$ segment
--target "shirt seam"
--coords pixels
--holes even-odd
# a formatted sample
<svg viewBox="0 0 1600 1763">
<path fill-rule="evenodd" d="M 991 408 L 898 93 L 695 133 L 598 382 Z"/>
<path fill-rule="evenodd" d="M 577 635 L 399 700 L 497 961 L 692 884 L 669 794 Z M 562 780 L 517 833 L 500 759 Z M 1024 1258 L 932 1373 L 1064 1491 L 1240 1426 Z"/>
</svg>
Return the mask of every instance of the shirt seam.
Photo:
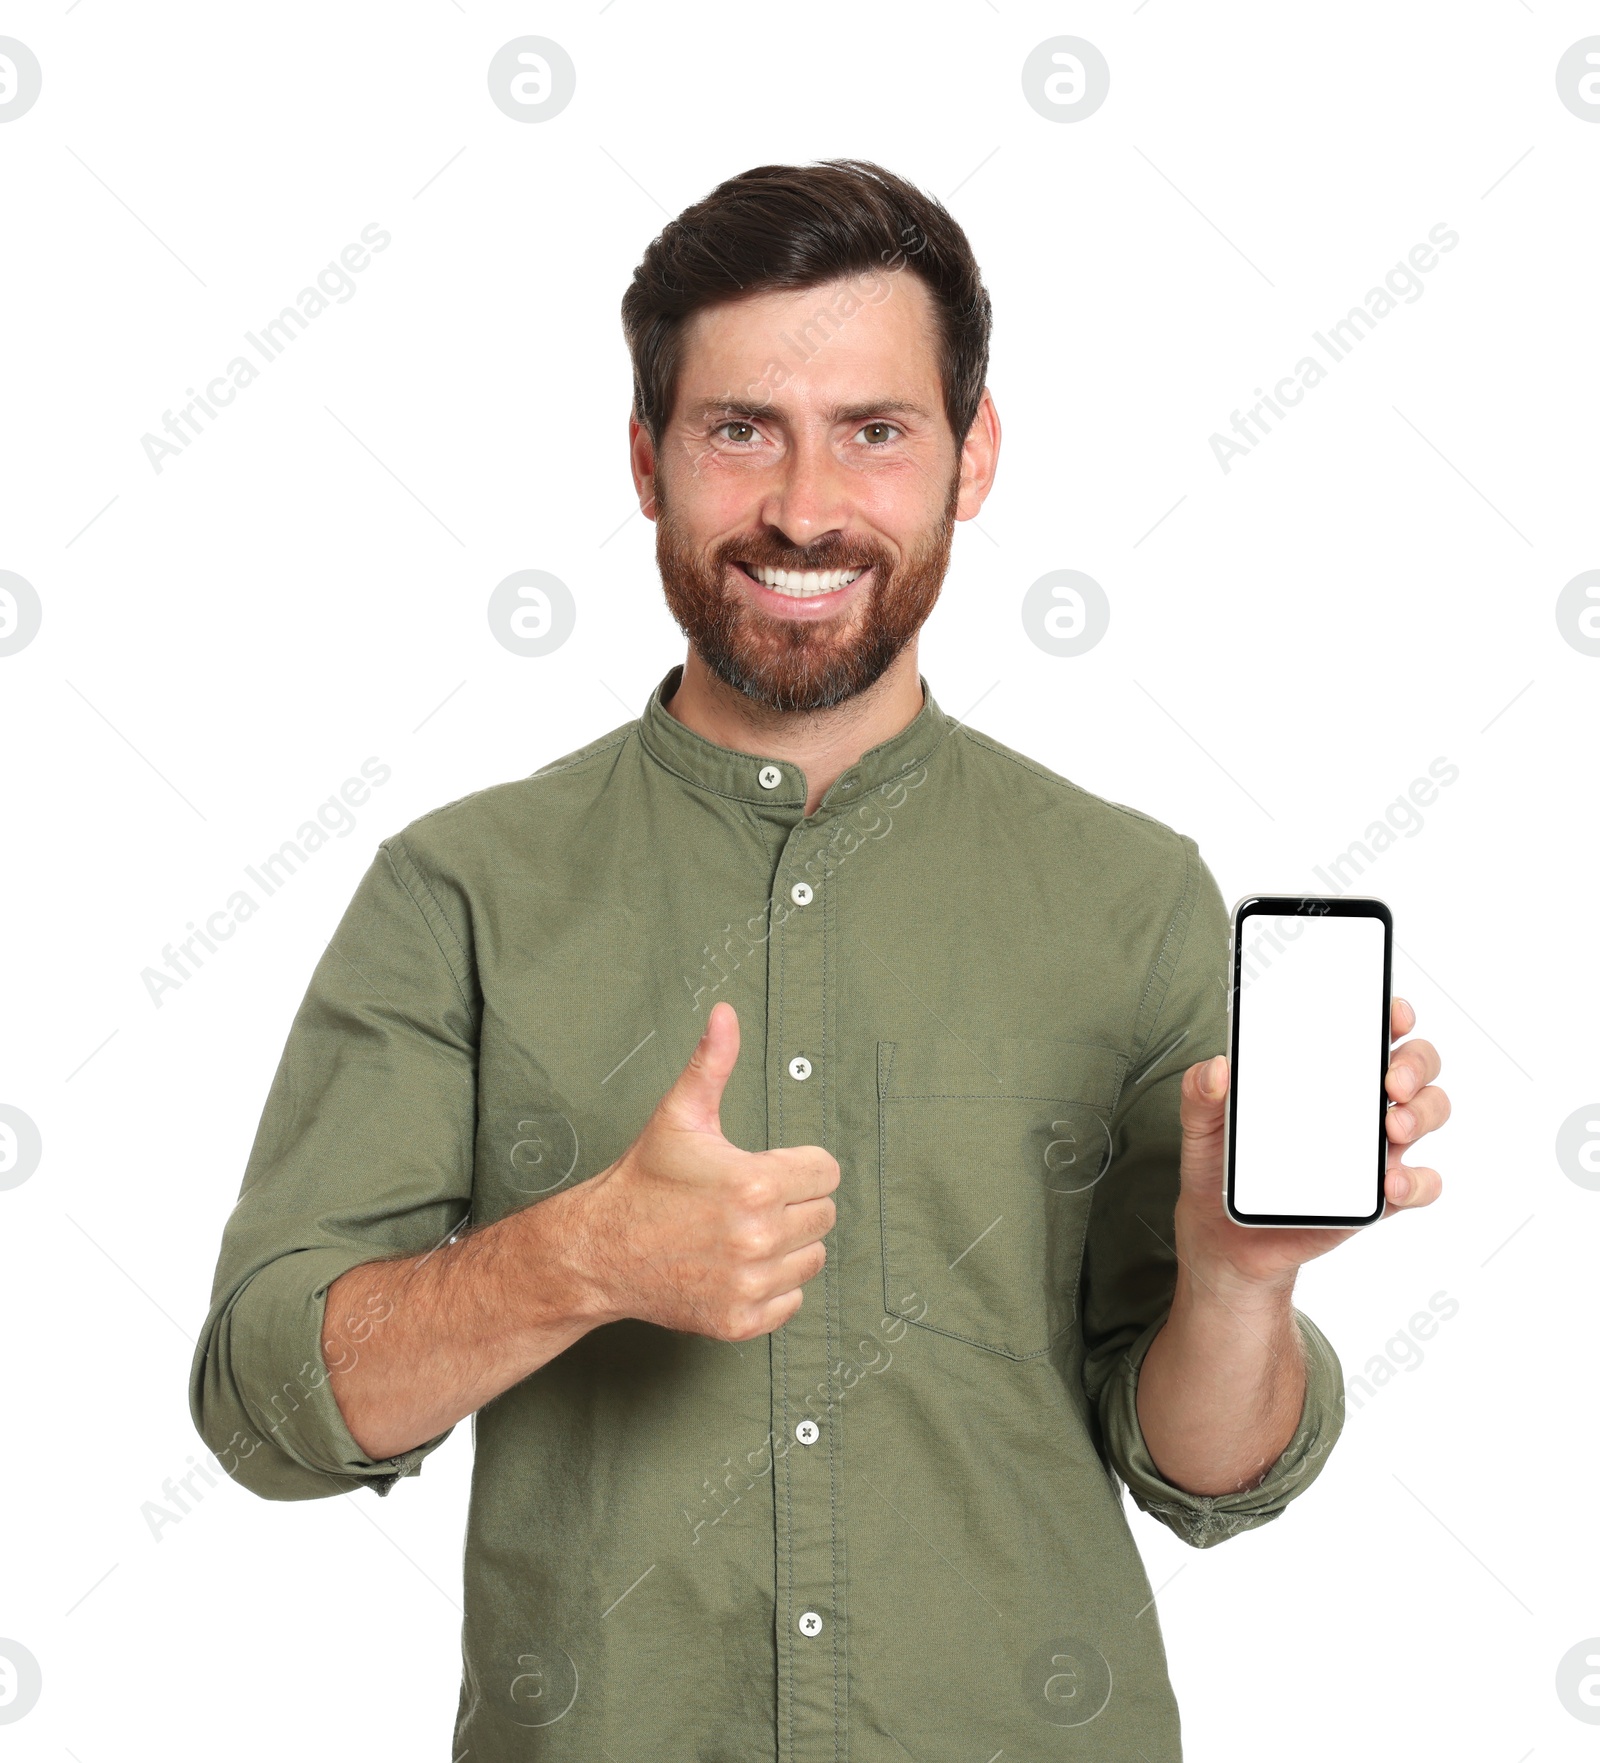
<svg viewBox="0 0 1600 1763">
<path fill-rule="evenodd" d="M 739 798 L 728 798 L 740 804 L 746 820 L 758 833 L 770 868 L 776 872 L 782 854 L 772 837 L 772 828 L 767 820 L 757 812 L 754 803 L 741 802 Z M 767 904 L 769 921 L 773 903 L 769 895 Z"/>
<path fill-rule="evenodd" d="M 1175 837 L 1182 837 L 1175 830 L 1155 817 L 1097 794 L 1061 775 L 1008 749 L 980 732 L 963 724 L 956 724 L 959 731 L 976 745 L 1032 775 L 1097 805 L 1105 807 L 1166 832 Z"/>
<path fill-rule="evenodd" d="M 887 1314 L 894 1314 L 890 1309 L 891 1273 L 887 1211 L 886 1132 L 885 1087 L 891 1080 L 894 1057 L 899 1042 L 878 1041 L 876 1115 L 878 1134 L 878 1174 L 883 1311 Z M 887 1060 L 883 1053 L 888 1048 Z"/>
<path fill-rule="evenodd" d="M 474 790 L 425 811 L 408 824 L 405 831 L 434 819 L 496 790 L 513 788 L 573 770 L 623 745 L 636 727 L 637 723 L 627 725 L 607 736 L 598 737 L 597 741 L 528 774 Z"/>
<path fill-rule="evenodd" d="M 403 835 L 396 833 L 379 845 L 395 876 L 418 911 L 446 962 L 461 1001 L 471 1015 L 474 1007 L 465 982 L 471 968 L 465 953 L 446 920 L 441 906 L 404 842 Z M 433 906 L 433 916 L 425 908 L 396 861 L 397 852 Z M 459 966 L 440 934 L 441 925 L 460 958 Z"/>
<path fill-rule="evenodd" d="M 1077 1316 L 1070 1316 L 1048 1339 L 1044 1346 L 1024 1353 L 994 1346 L 971 1335 L 930 1323 L 923 1319 L 907 1317 L 903 1319 L 910 1325 L 944 1337 L 961 1341 L 979 1350 L 1016 1363 L 1024 1363 L 1044 1356 L 1076 1327 Z"/>
<path fill-rule="evenodd" d="M 784 1610 L 782 1621 L 787 1668 L 783 1680 L 787 1691 L 788 1751 L 792 1757 L 794 1748 L 794 1566 L 793 1469 L 786 1459 L 784 1481 L 785 1534 L 788 1559 L 784 1588 Z M 788 1337 L 781 1328 L 778 1333 L 782 1343 L 783 1424 L 787 1430 L 790 1423 Z"/>
<path fill-rule="evenodd" d="M 553 761 L 548 766 L 539 768 L 522 781 L 529 782 L 535 779 L 560 775 L 601 757 L 626 743 L 629 738 L 637 733 L 638 725 L 637 720 L 623 727 L 613 738 L 600 737 L 600 743 L 584 749 L 570 757 Z"/>
<path fill-rule="evenodd" d="M 1185 866 L 1183 884 L 1163 941 L 1149 973 L 1135 1020 L 1135 1028 L 1149 1006 L 1148 1024 L 1142 1037 L 1130 1051 L 1128 1069 L 1136 1068 L 1153 1039 L 1173 976 L 1181 959 L 1193 918 L 1193 904 L 1198 891 L 1198 850 L 1193 841 L 1182 835 L 1174 834 L 1181 842 Z M 1166 976 L 1152 1007 L 1151 993 L 1176 931 L 1178 941 L 1170 964 L 1166 965 Z M 1177 930 L 1181 919 L 1183 929 Z"/>
<path fill-rule="evenodd" d="M 847 1747 L 841 1753 L 841 1707 L 839 1689 L 840 1652 L 846 1640 L 839 1566 L 839 1471 L 843 1448 L 841 1400 L 833 1412 L 829 1445 L 831 1622 L 835 1757 L 847 1757 Z M 829 1011 L 829 953 L 838 927 L 839 885 L 826 891 L 821 927 L 821 1034 L 823 1038 L 823 1089 L 820 1097 L 822 1128 L 826 1145 L 830 1127 L 829 1110 L 835 1103 L 833 1079 L 833 1055 L 837 1046 Z M 831 1389 L 833 1373 L 834 1308 L 839 1299 L 836 1277 L 838 1238 L 835 1234 L 835 1253 L 824 1252 L 824 1363 Z"/>
<path fill-rule="evenodd" d="M 788 1735 L 788 1755 L 794 1754 L 795 1684 L 795 1594 L 793 1466 L 787 1464 L 784 1482 L 785 1528 L 788 1562 L 785 1578 L 785 1608 L 782 1623 L 785 1641 Z M 786 1039 L 784 1030 L 787 994 L 785 985 L 787 937 L 780 939 L 778 953 L 776 1045 L 773 1041 L 770 1012 L 766 1061 L 769 1084 L 775 1081 L 777 1098 L 777 1145 L 786 1145 L 784 1112 L 785 1094 L 782 1069 Z M 788 1339 L 786 1329 L 778 1330 L 783 1340 L 784 1386 L 783 1424 L 787 1432 L 791 1425 L 791 1411 L 788 1399 Z M 780 1069 L 775 1080 L 771 1076 L 775 1057 Z M 772 979 L 769 955 L 768 985 L 770 994 Z"/>
<path fill-rule="evenodd" d="M 1185 863 L 1184 883 L 1160 947 L 1152 963 L 1135 1017 L 1134 1034 L 1138 1033 L 1139 1018 L 1143 1015 L 1178 921 L 1188 903 L 1191 910 L 1159 998 L 1150 1012 L 1148 1025 L 1143 1036 L 1132 1046 L 1108 1121 L 1108 1130 L 1112 1139 L 1110 1154 L 1114 1160 L 1117 1111 L 1121 1101 L 1122 1084 L 1128 1071 L 1136 1068 L 1153 1036 L 1177 963 L 1187 939 L 1188 924 L 1192 921 L 1192 901 L 1198 885 L 1198 847 L 1190 840 L 1174 832 L 1183 848 Z M 1085 1221 L 1083 1242 L 1080 1249 L 1074 1310 L 1081 1318 L 1082 1272 L 1088 1242 L 1094 1227 L 1094 1210 L 1100 1191 L 1098 1181 L 1091 1193 Z M 1119 1362 L 1128 1365 L 1128 1349 L 1124 1349 Z M 1170 1302 L 1161 1319 L 1163 1325 L 1170 1310 Z M 1107 1388 L 1116 1373 L 1114 1369 L 1107 1381 Z"/>
<path fill-rule="evenodd" d="M 1030 1091 L 1008 1090 L 1001 1094 L 969 1091 L 941 1091 L 937 1090 L 898 1092 L 880 1095 L 881 1102 L 939 1100 L 966 1100 L 1002 1104 L 1025 1101 L 1069 1102 L 1095 1108 L 1106 1108 L 1106 1104 L 1091 1095 L 1065 1093 L 1067 1086 L 1063 1085 L 1048 1090 Z"/>
</svg>

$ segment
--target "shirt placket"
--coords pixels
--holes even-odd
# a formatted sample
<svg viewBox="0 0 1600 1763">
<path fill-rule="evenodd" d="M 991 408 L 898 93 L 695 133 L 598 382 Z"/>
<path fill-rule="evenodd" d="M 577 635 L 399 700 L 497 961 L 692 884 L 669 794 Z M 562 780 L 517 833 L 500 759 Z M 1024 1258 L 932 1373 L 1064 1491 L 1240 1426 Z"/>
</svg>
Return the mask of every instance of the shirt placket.
<svg viewBox="0 0 1600 1763">
<path fill-rule="evenodd" d="M 829 1239 L 825 1267 L 805 1287 L 801 1308 L 771 1337 L 775 1520 L 778 1756 L 782 1763 L 838 1763 L 846 1757 L 845 1579 L 840 1518 L 841 1439 L 836 1387 L 831 1374 L 839 1328 L 837 1244 Z M 828 956 L 834 941 L 837 901 L 823 873 L 826 835 L 816 824 L 802 821 L 790 834 L 774 880 L 771 907 L 774 929 L 768 967 L 768 1113 L 772 1146 L 830 1145 L 834 1088 Z"/>
</svg>

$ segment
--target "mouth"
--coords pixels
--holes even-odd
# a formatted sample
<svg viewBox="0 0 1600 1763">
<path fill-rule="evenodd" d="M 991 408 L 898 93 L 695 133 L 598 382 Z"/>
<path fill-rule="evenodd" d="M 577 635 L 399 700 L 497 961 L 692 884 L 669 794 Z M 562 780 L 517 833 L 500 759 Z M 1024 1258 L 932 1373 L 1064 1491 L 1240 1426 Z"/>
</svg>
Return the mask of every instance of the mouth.
<svg viewBox="0 0 1600 1763">
<path fill-rule="evenodd" d="M 871 565 L 820 571 L 785 570 L 740 562 L 729 566 L 746 600 L 771 619 L 791 624 L 825 622 L 841 615 L 869 592 L 876 575 Z"/>
<path fill-rule="evenodd" d="M 829 571 L 792 571 L 762 566 L 753 567 L 742 562 L 737 566 L 746 577 L 773 592 L 791 599 L 809 599 L 837 592 L 850 585 L 867 572 L 866 568 L 837 569 Z"/>
</svg>

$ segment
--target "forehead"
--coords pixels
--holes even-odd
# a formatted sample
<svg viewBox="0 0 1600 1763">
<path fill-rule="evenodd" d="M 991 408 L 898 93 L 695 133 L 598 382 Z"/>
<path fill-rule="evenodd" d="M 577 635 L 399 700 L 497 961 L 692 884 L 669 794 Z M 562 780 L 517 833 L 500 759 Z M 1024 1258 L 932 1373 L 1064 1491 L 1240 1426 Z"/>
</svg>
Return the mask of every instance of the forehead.
<svg viewBox="0 0 1600 1763">
<path fill-rule="evenodd" d="M 765 292 L 699 309 L 685 323 L 679 359 L 677 404 L 720 397 L 743 401 L 768 397 L 773 403 L 844 398 L 853 390 L 937 398 L 939 379 L 937 315 L 931 294 L 919 276 L 904 269 L 863 272 L 806 289 Z"/>
</svg>

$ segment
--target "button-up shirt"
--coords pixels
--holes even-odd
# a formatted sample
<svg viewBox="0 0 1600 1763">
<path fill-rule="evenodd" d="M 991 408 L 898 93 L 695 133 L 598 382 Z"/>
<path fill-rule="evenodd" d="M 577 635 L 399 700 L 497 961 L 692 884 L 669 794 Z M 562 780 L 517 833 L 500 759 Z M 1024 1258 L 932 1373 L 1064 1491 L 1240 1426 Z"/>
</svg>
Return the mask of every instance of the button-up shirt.
<svg viewBox="0 0 1600 1763">
<path fill-rule="evenodd" d="M 801 767 L 708 742 L 663 708 L 682 672 L 673 668 L 637 720 L 532 774 L 435 809 L 382 843 L 318 965 L 291 1028 L 224 1240 L 190 1387 L 195 1423 L 229 1475 L 263 1497 L 290 1500 L 393 1487 L 449 1434 L 385 1461 L 363 1454 L 334 1399 L 338 1370 L 393 1307 L 323 1329 L 328 1285 L 358 1263 L 420 1254 L 602 1172 L 625 1151 L 688 1059 L 716 1000 L 736 1007 L 742 1046 L 720 1110 L 725 1136 L 746 1149 L 820 1144 L 841 1166 L 825 1265 L 781 1329 L 740 1343 L 624 1319 L 598 1327 L 479 1410 L 464 1569 L 464 1670 L 451 1758 L 810 1763 L 1049 1757 L 1174 1763 L 1180 1732 L 1156 1611 L 1120 1493 L 1198 1548 L 1274 1519 L 1317 1474 L 1344 1420 L 1341 1368 L 1324 1335 L 1297 1310 L 1308 1388 L 1296 1434 L 1257 1486 L 1210 1497 L 1168 1482 L 1149 1456 L 1134 1404 L 1140 1364 L 1173 1302 L 1182 1071 L 1225 1049 L 1228 913 L 1193 838 L 1081 787 L 945 714 L 926 687 L 918 716 L 843 772 L 810 815 Z"/>
</svg>

